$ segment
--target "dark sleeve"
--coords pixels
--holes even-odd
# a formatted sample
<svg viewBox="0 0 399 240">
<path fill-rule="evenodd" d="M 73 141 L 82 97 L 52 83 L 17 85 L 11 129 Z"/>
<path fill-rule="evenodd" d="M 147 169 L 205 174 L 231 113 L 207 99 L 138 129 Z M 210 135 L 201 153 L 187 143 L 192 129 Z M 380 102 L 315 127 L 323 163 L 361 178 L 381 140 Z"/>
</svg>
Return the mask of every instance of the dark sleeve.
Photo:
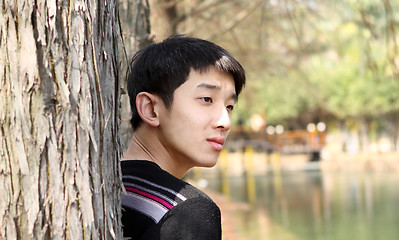
<svg viewBox="0 0 399 240">
<path fill-rule="evenodd" d="M 121 217 L 122 223 L 123 235 L 124 239 L 129 240 L 129 239 L 133 240 L 137 240 L 137 236 L 142 236 L 148 227 L 148 226 L 155 225 L 154 221 L 148 217 L 147 217 L 140 213 L 138 213 L 134 210 L 131 209 L 127 207 L 122 206 L 122 219 Z"/>
<path fill-rule="evenodd" d="M 199 197 L 195 198 L 189 199 L 173 208 L 165 215 L 157 225 L 149 229 L 143 237 L 142 239 L 176 240 L 221 240 L 221 216 L 219 207 L 214 202 L 209 199 Z"/>
</svg>

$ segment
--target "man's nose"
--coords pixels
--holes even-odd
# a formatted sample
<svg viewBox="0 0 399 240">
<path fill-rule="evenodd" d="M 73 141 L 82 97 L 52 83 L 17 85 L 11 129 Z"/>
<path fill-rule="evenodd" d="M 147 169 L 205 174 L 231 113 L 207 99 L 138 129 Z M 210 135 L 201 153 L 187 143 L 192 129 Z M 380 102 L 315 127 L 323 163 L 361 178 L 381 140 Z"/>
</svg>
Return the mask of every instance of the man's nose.
<svg viewBox="0 0 399 240">
<path fill-rule="evenodd" d="M 228 130 L 230 130 L 231 126 L 231 115 L 229 111 L 224 107 L 223 108 L 220 112 L 219 115 L 217 122 L 217 128 L 222 128 L 227 131 Z"/>
</svg>

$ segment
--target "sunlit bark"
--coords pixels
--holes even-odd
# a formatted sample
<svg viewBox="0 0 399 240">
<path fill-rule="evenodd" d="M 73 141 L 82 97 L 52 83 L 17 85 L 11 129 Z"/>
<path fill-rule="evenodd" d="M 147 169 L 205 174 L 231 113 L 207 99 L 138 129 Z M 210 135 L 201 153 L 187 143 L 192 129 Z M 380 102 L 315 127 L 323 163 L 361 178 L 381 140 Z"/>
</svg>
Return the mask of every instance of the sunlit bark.
<svg viewBox="0 0 399 240">
<path fill-rule="evenodd" d="M 121 239 L 120 217 L 119 118 L 119 99 L 120 93 L 117 55 L 118 33 L 116 1 L 110 0 L 98 1 L 24 0 L 0 1 L 0 178 L 0 239 Z"/>
</svg>

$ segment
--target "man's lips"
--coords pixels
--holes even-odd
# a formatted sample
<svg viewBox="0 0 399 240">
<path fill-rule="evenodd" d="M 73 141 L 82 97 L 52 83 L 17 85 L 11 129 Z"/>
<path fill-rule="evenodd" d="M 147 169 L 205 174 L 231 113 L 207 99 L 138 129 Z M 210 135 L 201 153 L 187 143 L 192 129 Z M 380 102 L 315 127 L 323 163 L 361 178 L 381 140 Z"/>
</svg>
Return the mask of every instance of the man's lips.
<svg viewBox="0 0 399 240">
<path fill-rule="evenodd" d="M 221 151 L 223 149 L 224 141 L 225 143 L 225 138 L 223 137 L 212 137 L 214 138 L 209 138 L 207 139 L 208 143 L 210 143 L 211 146 L 217 151 Z"/>
</svg>

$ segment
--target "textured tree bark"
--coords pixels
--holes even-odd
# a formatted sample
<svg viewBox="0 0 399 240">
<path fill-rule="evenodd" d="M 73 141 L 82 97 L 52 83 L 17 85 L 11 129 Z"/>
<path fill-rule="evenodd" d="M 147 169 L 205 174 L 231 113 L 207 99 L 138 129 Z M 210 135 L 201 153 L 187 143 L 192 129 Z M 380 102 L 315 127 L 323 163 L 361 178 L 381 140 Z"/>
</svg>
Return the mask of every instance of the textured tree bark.
<svg viewBox="0 0 399 240">
<path fill-rule="evenodd" d="M 6 0 L 0 2 L 0 195 L 0 239 L 120 239 L 122 236 L 120 224 L 120 180 L 119 99 L 120 95 L 119 76 L 119 68 L 117 60 L 118 28 L 117 3 L 113 0 L 94 1 L 72 0 L 68 1 L 58 0 Z"/>
</svg>

